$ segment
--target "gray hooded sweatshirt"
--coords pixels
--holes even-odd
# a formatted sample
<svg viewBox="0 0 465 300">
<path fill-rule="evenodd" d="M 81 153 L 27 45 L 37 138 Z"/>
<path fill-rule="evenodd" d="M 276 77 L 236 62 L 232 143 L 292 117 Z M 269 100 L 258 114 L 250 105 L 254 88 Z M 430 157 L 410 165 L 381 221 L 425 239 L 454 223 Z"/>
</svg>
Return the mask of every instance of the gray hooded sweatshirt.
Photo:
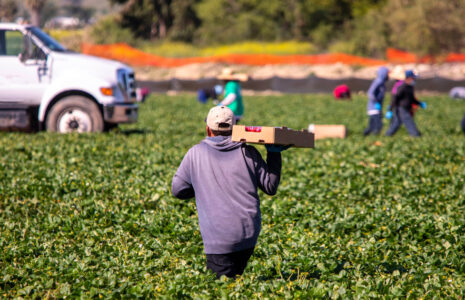
<svg viewBox="0 0 465 300">
<path fill-rule="evenodd" d="M 255 246 L 261 229 L 261 218 L 259 197 L 257 191 L 257 187 L 270 195 L 274 195 L 277 191 L 280 179 L 281 165 L 281 154 L 268 152 L 266 164 L 259 153 L 254 147 L 241 143 L 232 142 L 231 137 L 218 136 L 216 137 L 208 137 L 188 151 L 172 180 L 172 192 L 175 197 L 182 199 L 187 199 L 195 197 L 198 214 L 199 224 L 206 254 L 224 254 L 244 250 Z"/>
<path fill-rule="evenodd" d="M 375 108 L 375 103 L 379 103 L 382 108 L 386 89 L 386 82 L 389 78 L 389 69 L 385 67 L 380 67 L 377 72 L 377 77 L 372 83 L 367 93 L 368 97 L 367 110 L 367 115 L 374 115 L 381 114 L 381 111 Z"/>
</svg>

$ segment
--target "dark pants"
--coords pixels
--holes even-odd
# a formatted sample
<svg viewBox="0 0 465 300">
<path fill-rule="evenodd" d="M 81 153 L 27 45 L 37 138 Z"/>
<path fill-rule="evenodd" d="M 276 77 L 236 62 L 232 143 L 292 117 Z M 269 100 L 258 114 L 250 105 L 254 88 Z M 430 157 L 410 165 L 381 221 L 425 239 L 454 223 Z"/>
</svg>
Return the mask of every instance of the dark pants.
<svg viewBox="0 0 465 300">
<path fill-rule="evenodd" d="M 382 114 L 380 113 L 378 114 L 369 116 L 369 122 L 368 126 L 364 131 L 363 133 L 365 136 L 371 134 L 371 133 L 376 134 L 376 135 L 380 133 L 381 130 L 383 125 L 382 122 Z"/>
<path fill-rule="evenodd" d="M 223 275 L 232 278 L 238 275 L 242 275 L 249 259 L 253 253 L 254 247 L 249 249 L 243 250 L 236 252 L 224 254 L 206 254 L 207 262 L 207 269 L 212 270 L 216 275 L 218 279 Z"/>
<path fill-rule="evenodd" d="M 465 114 L 464 116 L 461 123 L 462 130 L 465 134 Z"/>
<path fill-rule="evenodd" d="M 411 114 L 406 108 L 400 107 L 394 110 L 393 118 L 389 128 L 386 133 L 386 136 L 391 136 L 395 134 L 402 124 L 404 124 L 410 136 L 412 136 L 417 137 L 421 135 L 415 123 Z"/>
</svg>

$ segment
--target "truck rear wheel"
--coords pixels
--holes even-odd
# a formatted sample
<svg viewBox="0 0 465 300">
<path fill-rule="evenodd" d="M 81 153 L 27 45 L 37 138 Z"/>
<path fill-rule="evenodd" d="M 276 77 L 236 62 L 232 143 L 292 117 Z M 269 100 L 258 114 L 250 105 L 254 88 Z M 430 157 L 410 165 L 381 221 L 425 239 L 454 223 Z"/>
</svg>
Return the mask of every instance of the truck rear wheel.
<svg viewBox="0 0 465 300">
<path fill-rule="evenodd" d="M 47 131 L 64 133 L 77 132 L 81 133 L 86 132 L 102 132 L 104 128 L 104 124 L 102 115 L 97 105 L 91 100 L 82 96 L 69 96 L 60 100 L 51 107 L 46 119 L 46 127 Z"/>
</svg>

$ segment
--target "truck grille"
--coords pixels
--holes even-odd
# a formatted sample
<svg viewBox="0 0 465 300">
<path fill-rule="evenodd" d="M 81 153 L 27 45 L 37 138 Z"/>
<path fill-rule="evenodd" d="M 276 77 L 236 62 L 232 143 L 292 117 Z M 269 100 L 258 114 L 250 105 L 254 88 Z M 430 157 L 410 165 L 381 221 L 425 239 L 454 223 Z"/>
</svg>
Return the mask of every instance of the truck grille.
<svg viewBox="0 0 465 300">
<path fill-rule="evenodd" d="M 124 97 L 126 102 L 135 102 L 136 100 L 136 89 L 135 78 L 134 73 L 128 73 L 125 69 L 121 69 L 116 72 L 118 73 L 117 74 L 118 84 Z"/>
</svg>

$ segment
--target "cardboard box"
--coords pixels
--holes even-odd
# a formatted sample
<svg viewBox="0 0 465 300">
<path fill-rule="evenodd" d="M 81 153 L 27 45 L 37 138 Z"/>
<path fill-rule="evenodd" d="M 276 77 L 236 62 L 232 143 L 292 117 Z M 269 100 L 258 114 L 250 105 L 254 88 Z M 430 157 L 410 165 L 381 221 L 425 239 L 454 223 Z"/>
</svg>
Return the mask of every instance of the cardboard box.
<svg viewBox="0 0 465 300">
<path fill-rule="evenodd" d="M 254 126 L 234 125 L 232 132 L 232 141 L 261 144 L 292 145 L 293 147 L 308 148 L 314 148 L 314 134 L 304 130 L 298 131 L 289 129 L 285 127 L 276 127 Z"/>
<path fill-rule="evenodd" d="M 331 138 L 345 138 L 347 135 L 347 130 L 345 126 L 343 125 L 320 125 L 310 124 L 308 130 L 309 132 L 313 132 L 316 140 L 320 139 Z"/>
</svg>

